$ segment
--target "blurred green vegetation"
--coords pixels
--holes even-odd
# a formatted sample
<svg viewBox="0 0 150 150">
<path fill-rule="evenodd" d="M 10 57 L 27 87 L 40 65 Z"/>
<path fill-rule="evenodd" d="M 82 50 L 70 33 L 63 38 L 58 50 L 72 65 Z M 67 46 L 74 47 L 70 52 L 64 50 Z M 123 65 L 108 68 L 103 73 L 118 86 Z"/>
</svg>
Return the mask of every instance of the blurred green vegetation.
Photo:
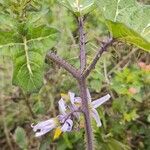
<svg viewBox="0 0 150 150">
<path fill-rule="evenodd" d="M 99 150 L 125 150 L 129 149 L 138 150 L 150 150 L 150 54 L 139 50 L 131 45 L 116 42 L 115 45 L 106 52 L 102 57 L 88 79 L 88 84 L 89 88 L 92 93 L 92 98 L 95 99 L 108 93 L 110 93 L 112 98 L 109 102 L 99 109 L 99 113 L 101 117 L 103 125 L 101 128 L 97 128 L 94 120 L 92 123 L 94 134 L 95 147 Z M 22 91 L 18 87 L 14 87 L 11 83 L 12 75 L 12 61 L 7 57 L 0 56 L 0 149 L 3 150 L 38 150 L 69 150 L 84 149 L 84 130 L 82 129 L 68 133 L 62 134 L 59 139 L 54 141 L 53 138 L 54 132 L 51 132 L 47 135 L 40 138 L 35 138 L 31 127 L 31 123 L 36 122 L 56 116 L 58 113 L 57 103 L 60 98 L 60 93 L 66 93 L 70 90 L 77 93 L 76 81 L 66 72 L 54 63 L 49 61 L 45 60 L 45 73 L 44 84 L 39 93 L 32 94 L 25 97 Z M 45 0 L 43 1 L 33 0 L 31 5 L 28 6 L 29 10 L 43 9 L 47 8 L 50 10 L 46 17 L 46 23 L 57 28 L 61 34 L 58 44 L 52 49 L 64 58 L 76 67 L 79 67 L 78 50 L 78 31 L 76 18 L 65 8 L 57 4 L 55 0 Z M 94 9 L 86 18 L 86 22 L 85 27 L 87 43 L 87 61 L 90 63 L 101 41 L 108 36 L 108 32 L 105 27 L 100 21 L 98 12 Z M 12 14 L 19 13 L 19 8 L 15 7 L 18 0 L 0 0 L 0 11 Z M 148 0 L 144 3 L 150 4 Z"/>
</svg>

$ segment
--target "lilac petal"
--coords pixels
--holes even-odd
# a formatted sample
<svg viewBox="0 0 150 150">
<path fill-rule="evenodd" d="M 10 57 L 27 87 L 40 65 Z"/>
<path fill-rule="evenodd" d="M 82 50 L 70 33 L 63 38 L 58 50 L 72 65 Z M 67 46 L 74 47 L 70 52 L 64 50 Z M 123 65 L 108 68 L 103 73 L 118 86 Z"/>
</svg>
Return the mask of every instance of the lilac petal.
<svg viewBox="0 0 150 150">
<path fill-rule="evenodd" d="M 93 108 L 97 108 L 98 107 L 110 99 L 111 96 L 108 94 L 92 102 L 92 104 Z"/>
<path fill-rule="evenodd" d="M 50 125 L 55 123 L 53 122 L 55 122 L 53 118 L 45 121 L 43 121 L 34 126 L 32 123 L 31 127 L 32 127 L 34 132 L 38 131 L 37 130 L 42 128 L 46 126 L 52 126 Z"/>
<path fill-rule="evenodd" d="M 47 133 L 53 129 L 48 128 L 44 128 L 46 129 L 43 129 L 39 131 L 38 130 L 35 134 L 36 137 L 39 137 Z"/>
<path fill-rule="evenodd" d="M 63 132 L 70 132 L 72 130 L 73 122 L 71 119 L 67 119 L 63 125 L 61 129 Z"/>
<path fill-rule="evenodd" d="M 58 103 L 59 105 L 59 110 L 61 114 L 65 115 L 66 113 L 66 106 L 64 100 L 61 98 Z"/>
<path fill-rule="evenodd" d="M 68 92 L 70 99 L 71 103 L 74 104 L 74 99 L 75 101 L 74 96 L 75 98 L 75 93 L 71 92 Z"/>
<path fill-rule="evenodd" d="M 102 124 L 100 120 L 99 114 L 98 113 L 96 109 L 92 109 L 92 116 L 95 120 L 97 124 L 97 127 L 100 127 Z"/>
<path fill-rule="evenodd" d="M 31 125 L 31 127 L 32 127 L 34 132 L 36 132 L 35 136 L 38 137 L 43 135 L 55 128 L 57 126 L 57 122 L 56 122 L 55 118 L 51 118 L 53 119 L 48 119 L 50 120 L 43 121 L 34 126 L 35 125 Z"/>
<path fill-rule="evenodd" d="M 87 91 L 87 97 L 89 102 L 91 102 L 92 99 L 88 88 Z"/>
<path fill-rule="evenodd" d="M 76 103 L 80 104 L 82 101 L 83 100 L 79 97 L 75 97 L 74 99 L 74 103 Z"/>
<path fill-rule="evenodd" d="M 63 123 L 65 121 L 66 115 L 60 115 L 56 116 L 58 117 L 60 123 Z"/>
</svg>

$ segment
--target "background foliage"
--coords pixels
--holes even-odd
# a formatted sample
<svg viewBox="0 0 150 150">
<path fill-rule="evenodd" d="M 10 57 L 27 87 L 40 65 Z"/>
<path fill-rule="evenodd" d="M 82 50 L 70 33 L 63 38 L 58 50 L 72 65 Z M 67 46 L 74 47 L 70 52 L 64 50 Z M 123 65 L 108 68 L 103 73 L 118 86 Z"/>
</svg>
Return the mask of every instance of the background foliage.
<svg viewBox="0 0 150 150">
<path fill-rule="evenodd" d="M 84 131 L 81 124 L 80 133 L 78 130 L 68 134 L 64 134 L 57 140 L 53 141 L 53 132 L 40 139 L 35 138 L 30 126 L 32 122 L 37 122 L 57 115 L 57 104 L 61 93 L 66 93 L 70 90 L 78 93 L 75 81 L 67 73 L 52 62 L 44 59 L 46 53 L 47 47 L 50 48 L 64 58 L 77 67 L 79 67 L 78 55 L 78 33 L 77 22 L 73 14 L 53 0 L 44 0 L 40 2 L 38 0 L 34 0 L 26 4 L 27 1 L 7 0 L 0 0 L 0 11 L 2 14 L 0 20 L 0 45 L 3 45 L 9 42 L 12 43 L 12 38 L 5 40 L 4 32 L 11 35 L 11 28 L 14 28 L 14 33 L 19 33 L 13 37 L 13 41 L 15 44 L 5 48 L 6 52 L 8 49 L 8 55 L 4 56 L 0 55 L 0 141 L 0 145 L 2 150 L 12 149 L 13 150 L 21 149 L 25 150 L 36 149 L 44 150 L 48 149 L 65 150 L 83 148 L 84 139 L 83 135 Z M 125 150 L 127 149 L 150 150 L 150 125 L 149 127 L 150 119 L 150 87 L 150 56 L 148 52 L 141 51 L 137 48 L 131 45 L 119 42 L 109 49 L 109 52 L 105 53 L 88 79 L 88 85 L 92 94 L 93 100 L 107 93 L 110 93 L 112 97 L 111 101 L 99 109 L 99 113 L 102 119 L 103 124 L 102 128 L 97 128 L 94 122 L 92 122 L 95 138 L 95 148 L 103 150 Z M 18 55 L 14 55 L 12 61 L 9 56 L 10 47 L 15 45 L 15 49 L 20 50 L 16 45 L 16 41 L 23 42 L 18 38 L 20 34 L 28 35 L 31 29 L 39 26 L 37 34 L 44 28 L 43 25 L 46 25 L 48 29 L 53 29 L 42 33 L 50 34 L 60 32 L 58 43 L 54 47 L 54 44 L 46 45 L 51 41 L 56 41 L 52 39 L 43 43 L 35 40 L 34 46 L 31 49 L 31 54 L 36 47 L 41 52 L 43 47 L 46 49 L 40 55 L 34 55 L 37 60 L 30 58 L 43 68 L 44 72 L 44 84 L 39 92 L 25 96 L 22 90 L 12 85 L 11 81 L 13 77 L 12 75 L 15 65 L 20 65 L 17 63 Z M 88 63 L 90 63 L 101 41 L 108 36 L 108 28 L 99 17 L 99 12 L 96 7 L 87 17 L 85 26 L 87 42 L 87 49 Z M 22 19 L 21 13 L 24 9 L 24 5 L 28 11 L 26 15 L 28 22 Z M 24 84 L 32 81 L 23 80 L 23 84 L 18 81 L 22 88 Z M 4 47 L 0 47 L 0 54 L 3 53 Z M 141 3 L 149 4 L 149 1 L 141 1 Z M 20 21 L 18 26 L 16 26 L 16 21 Z M 37 67 L 33 65 L 32 67 L 37 71 Z M 24 68 L 24 73 L 30 68 Z M 25 91 L 30 91 L 30 85 Z M 28 30 L 24 30 L 27 23 Z M 27 37 L 33 39 L 32 35 Z M 39 80 L 38 75 L 35 81 Z M 22 59 L 23 63 L 27 59 Z M 12 22 L 11 17 L 15 18 Z M 37 86 L 41 87 L 41 83 Z M 106 17 L 106 19 L 111 19 Z"/>
</svg>

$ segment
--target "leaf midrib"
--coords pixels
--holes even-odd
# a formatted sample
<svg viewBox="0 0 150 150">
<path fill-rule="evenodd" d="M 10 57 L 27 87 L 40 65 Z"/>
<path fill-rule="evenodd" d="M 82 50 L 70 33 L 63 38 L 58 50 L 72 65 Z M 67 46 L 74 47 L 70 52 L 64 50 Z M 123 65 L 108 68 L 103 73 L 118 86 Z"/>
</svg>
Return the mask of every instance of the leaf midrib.
<svg viewBox="0 0 150 150">
<path fill-rule="evenodd" d="M 23 41 L 25 53 L 26 60 L 27 64 L 27 68 L 28 68 L 30 74 L 33 75 L 33 74 L 30 63 L 28 51 L 27 41 L 26 37 L 23 37 Z"/>
</svg>

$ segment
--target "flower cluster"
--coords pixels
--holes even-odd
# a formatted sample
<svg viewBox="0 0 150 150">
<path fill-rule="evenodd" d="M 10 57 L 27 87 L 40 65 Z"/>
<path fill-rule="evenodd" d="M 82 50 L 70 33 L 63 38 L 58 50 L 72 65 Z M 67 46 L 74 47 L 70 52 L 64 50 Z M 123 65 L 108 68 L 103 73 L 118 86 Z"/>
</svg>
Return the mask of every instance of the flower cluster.
<svg viewBox="0 0 150 150">
<path fill-rule="evenodd" d="M 56 130 L 54 138 L 57 138 L 63 132 L 69 132 L 72 130 L 73 126 L 73 118 L 79 119 L 82 106 L 82 99 L 79 97 L 75 97 L 75 93 L 69 92 L 68 91 L 69 100 L 70 98 L 70 102 L 68 105 L 66 102 L 63 98 L 60 99 L 58 103 L 59 107 L 59 111 L 60 113 L 57 117 L 49 119 L 50 120 L 43 121 L 34 126 L 32 123 L 31 127 L 32 127 L 36 137 L 39 137 L 43 135 L 56 128 Z M 91 96 L 89 90 L 87 90 L 88 103 L 91 116 L 95 119 L 96 122 L 98 127 L 102 126 L 99 115 L 96 109 L 98 107 L 110 99 L 110 95 L 108 93 L 107 95 L 96 100 L 92 101 Z"/>
</svg>

